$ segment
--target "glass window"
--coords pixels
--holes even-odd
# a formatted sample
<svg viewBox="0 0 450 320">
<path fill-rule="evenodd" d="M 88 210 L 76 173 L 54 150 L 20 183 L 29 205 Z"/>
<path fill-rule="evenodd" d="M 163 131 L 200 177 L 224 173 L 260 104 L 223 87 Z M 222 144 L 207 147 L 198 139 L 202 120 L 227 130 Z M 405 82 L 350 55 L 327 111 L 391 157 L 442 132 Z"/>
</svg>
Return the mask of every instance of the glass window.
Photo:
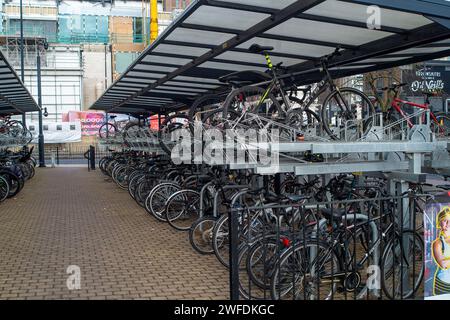
<svg viewBox="0 0 450 320">
<path fill-rule="evenodd" d="M 143 21 L 142 17 L 134 17 L 133 20 L 133 42 L 136 43 L 142 43 L 143 41 L 143 26 L 142 21 Z"/>
</svg>

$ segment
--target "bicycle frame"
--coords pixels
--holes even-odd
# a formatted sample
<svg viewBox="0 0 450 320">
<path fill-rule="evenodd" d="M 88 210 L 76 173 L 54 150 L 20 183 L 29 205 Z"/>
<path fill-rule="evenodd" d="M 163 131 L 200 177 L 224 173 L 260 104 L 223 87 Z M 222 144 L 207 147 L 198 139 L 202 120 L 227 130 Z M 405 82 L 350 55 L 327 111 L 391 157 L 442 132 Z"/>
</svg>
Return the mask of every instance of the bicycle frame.
<svg viewBox="0 0 450 320">
<path fill-rule="evenodd" d="M 278 76 L 271 61 L 270 56 L 267 52 L 263 52 L 266 59 L 268 68 L 272 72 L 273 78 L 257 105 L 257 109 L 263 104 L 265 100 L 275 87 L 280 91 L 283 101 L 287 109 L 291 104 L 282 85 L 281 81 Z M 322 69 L 325 73 L 324 77 L 318 84 L 315 90 L 309 92 L 308 99 L 305 99 L 304 106 L 308 106 L 321 94 L 328 88 L 332 91 L 336 89 L 333 79 L 330 74 L 326 63 L 322 61 Z"/>
<path fill-rule="evenodd" d="M 432 111 L 431 112 L 430 105 L 429 103 L 421 104 L 415 103 L 401 99 L 396 97 L 392 102 L 391 105 L 407 122 L 409 127 L 412 128 L 414 125 L 411 121 L 408 115 L 405 111 L 402 110 L 402 106 L 407 105 L 425 110 L 430 110 L 430 117 L 432 121 L 436 123 L 440 128 L 442 126 L 441 125 Z M 424 117 L 425 115 L 421 116 Z"/>
</svg>

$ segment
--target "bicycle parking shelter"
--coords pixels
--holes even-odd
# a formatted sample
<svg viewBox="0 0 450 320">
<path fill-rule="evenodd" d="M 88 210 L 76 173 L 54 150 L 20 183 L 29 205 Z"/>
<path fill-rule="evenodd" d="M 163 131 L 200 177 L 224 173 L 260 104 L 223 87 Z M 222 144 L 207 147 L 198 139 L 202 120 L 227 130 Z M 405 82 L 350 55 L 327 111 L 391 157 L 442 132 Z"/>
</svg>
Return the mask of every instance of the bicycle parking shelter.
<svg viewBox="0 0 450 320">
<path fill-rule="evenodd" d="M 29 112 L 39 111 L 40 109 L 37 104 L 16 73 L 2 53 L 0 51 L 0 116 L 15 115 L 22 114 Z"/>
<path fill-rule="evenodd" d="M 442 0 L 400 0 L 396 1 L 378 0 L 247 0 L 196 0 L 165 30 L 107 90 L 90 108 L 124 114 L 165 114 L 189 108 L 195 101 L 209 94 L 224 93 L 230 88 L 218 80 L 222 76 L 238 71 L 253 70 L 264 72 L 267 68 L 264 57 L 247 51 L 252 44 L 275 47 L 270 54 L 274 65 L 282 62 L 287 71 L 282 77 L 287 85 L 306 85 L 320 81 L 324 75 L 317 63 L 321 57 L 331 54 L 338 46 L 344 50 L 330 64 L 331 74 L 335 79 L 450 56 L 450 2 Z M 298 154 L 306 151 L 324 155 L 326 161 L 322 163 L 302 162 L 283 160 L 279 164 L 268 166 L 245 164 L 230 164 L 230 169 L 252 169 L 259 175 L 272 175 L 280 173 L 293 173 L 298 176 L 322 175 L 326 180 L 332 174 L 360 172 L 365 175 L 383 175 L 389 182 L 389 190 L 392 195 L 403 195 L 408 189 L 408 182 L 424 182 L 427 172 L 450 176 L 449 140 L 438 140 L 430 130 L 429 122 L 416 124 L 402 141 L 385 140 L 382 126 L 374 126 L 364 141 L 311 141 L 282 143 L 266 147 L 273 152 L 291 154 L 293 159 Z M 404 226 L 410 225 L 407 199 L 403 199 L 398 207 Z M 367 26 L 371 16 L 379 13 L 380 25 Z M 231 298 L 239 297 L 239 293 L 234 291 Z M 235 269 L 231 277 L 237 277 Z"/>
<path fill-rule="evenodd" d="M 305 85 L 319 81 L 322 77 L 321 69 L 317 65 L 318 59 L 340 47 L 344 51 L 330 63 L 332 77 L 339 78 L 444 57 L 450 55 L 450 5 L 445 1 L 420 1 L 348 0 L 310 0 L 304 1 L 286 0 L 282 1 L 254 0 L 245 3 L 235 0 L 198 0 L 193 3 L 107 90 L 90 108 L 111 112 L 132 114 L 151 113 L 168 113 L 187 108 L 197 99 L 209 94 L 224 92 L 229 88 L 217 78 L 238 71 L 250 70 L 265 71 L 267 67 L 263 56 L 251 53 L 247 49 L 254 43 L 275 47 L 271 54 L 274 65 L 282 62 L 287 71 L 282 77 L 286 84 Z M 293 172 L 300 175 L 308 172 L 335 173 L 338 166 L 340 171 L 408 171 L 413 174 L 402 177 L 416 180 L 424 163 L 423 156 L 432 149 L 434 156 L 426 159 L 424 168 L 443 170 L 450 167 L 450 159 L 445 156 L 446 142 L 432 141 L 427 133 L 416 131 L 410 137 L 413 143 L 397 148 L 400 144 L 387 141 L 377 142 L 377 150 L 373 153 L 376 139 L 356 145 L 352 142 L 331 142 L 293 143 L 281 144 L 278 151 L 291 152 L 312 151 L 316 153 L 333 154 L 338 150 L 353 149 L 349 154 L 364 153 L 373 161 L 348 162 L 347 170 L 343 163 L 329 164 L 300 164 L 282 163 L 277 167 L 266 168 L 260 167 L 255 170 L 262 174 Z M 380 24 L 369 28 L 367 22 L 373 11 L 368 10 L 368 6 L 375 6 L 379 10 Z M 374 161 L 383 154 L 401 152 L 411 157 L 397 161 L 390 159 Z M 417 146 L 424 143 L 431 146 L 422 150 Z"/>
</svg>

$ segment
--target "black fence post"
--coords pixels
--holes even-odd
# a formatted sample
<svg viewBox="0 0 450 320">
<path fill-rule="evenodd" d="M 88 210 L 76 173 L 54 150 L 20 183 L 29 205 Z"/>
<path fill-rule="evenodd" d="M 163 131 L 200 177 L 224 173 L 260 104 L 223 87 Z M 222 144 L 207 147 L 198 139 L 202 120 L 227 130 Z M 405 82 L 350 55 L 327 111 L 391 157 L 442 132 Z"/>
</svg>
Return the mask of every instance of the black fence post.
<svg viewBox="0 0 450 320">
<path fill-rule="evenodd" d="M 230 281 L 230 300 L 234 301 L 239 300 L 239 264 L 238 257 L 239 229 L 238 212 L 232 208 L 230 208 L 229 213 L 229 217 L 228 221 L 229 225 L 230 243 L 229 249 Z"/>
<path fill-rule="evenodd" d="M 60 165 L 59 152 L 59 146 L 57 146 L 56 151 L 56 161 L 57 165 Z"/>
<path fill-rule="evenodd" d="M 90 158 L 89 156 L 90 160 L 90 164 L 91 170 L 95 170 L 95 147 L 91 145 L 90 148 Z"/>
</svg>

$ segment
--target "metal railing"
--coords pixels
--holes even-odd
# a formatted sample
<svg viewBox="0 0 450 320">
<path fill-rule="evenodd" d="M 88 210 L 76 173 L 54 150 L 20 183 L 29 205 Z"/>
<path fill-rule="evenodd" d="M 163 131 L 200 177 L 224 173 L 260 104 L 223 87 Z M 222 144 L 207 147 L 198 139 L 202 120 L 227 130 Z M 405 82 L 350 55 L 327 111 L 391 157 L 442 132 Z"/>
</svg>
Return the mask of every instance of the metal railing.
<svg viewBox="0 0 450 320">
<path fill-rule="evenodd" d="M 412 299 L 423 297 L 424 253 L 424 245 L 421 233 L 423 228 L 422 211 L 424 197 L 406 195 L 382 198 L 383 197 L 315 203 L 289 202 L 246 206 L 245 191 L 240 196 L 235 198 L 228 215 L 228 229 L 221 236 L 224 250 L 229 244 L 230 278 L 230 299 L 261 300 L 271 299 L 278 300 L 337 300 L 376 299 Z"/>
</svg>

